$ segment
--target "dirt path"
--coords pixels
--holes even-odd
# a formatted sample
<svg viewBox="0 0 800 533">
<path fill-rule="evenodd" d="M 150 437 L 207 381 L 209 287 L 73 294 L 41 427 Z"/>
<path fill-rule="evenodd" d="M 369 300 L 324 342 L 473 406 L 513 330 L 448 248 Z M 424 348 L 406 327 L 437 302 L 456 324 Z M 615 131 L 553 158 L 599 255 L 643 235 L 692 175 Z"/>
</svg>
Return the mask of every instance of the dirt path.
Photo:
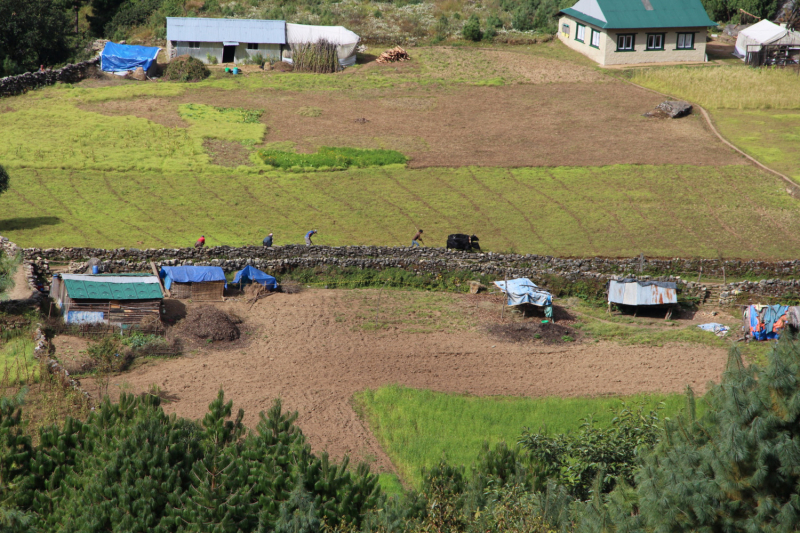
<svg viewBox="0 0 800 533">
<path fill-rule="evenodd" d="M 8 294 L 10 300 L 22 300 L 30 298 L 32 294 L 32 292 L 28 286 L 24 271 L 22 266 L 18 266 L 12 278 L 14 285 Z"/>
<path fill-rule="evenodd" d="M 299 423 L 315 450 L 326 449 L 334 456 L 376 457 L 378 470 L 393 471 L 393 467 L 368 427 L 358 418 L 350 403 L 354 392 L 393 383 L 411 387 L 477 395 L 574 396 L 682 391 L 688 383 L 701 393 L 709 380 L 718 380 L 727 358 L 724 350 L 692 345 L 655 347 L 625 346 L 605 342 L 553 345 L 530 343 L 507 343 L 487 336 L 482 328 L 428 333 L 413 333 L 396 330 L 370 332 L 360 329 L 359 309 L 347 291 L 311 290 L 295 295 L 277 294 L 259 303 L 248 313 L 248 304 L 230 301 L 218 306 L 242 316 L 252 332 L 247 346 L 224 350 L 199 350 L 182 358 L 150 364 L 114 378 L 108 391 L 114 398 L 121 388 L 140 393 L 155 383 L 173 400 L 164 409 L 189 418 L 201 418 L 221 386 L 237 408 L 244 408 L 248 425 L 256 424 L 259 411 L 267 410 L 275 397 L 282 397 L 286 408 L 299 411 Z M 466 299 L 456 300 L 466 314 L 475 306 Z M 87 380 L 84 384 L 91 394 L 97 388 Z"/>
</svg>

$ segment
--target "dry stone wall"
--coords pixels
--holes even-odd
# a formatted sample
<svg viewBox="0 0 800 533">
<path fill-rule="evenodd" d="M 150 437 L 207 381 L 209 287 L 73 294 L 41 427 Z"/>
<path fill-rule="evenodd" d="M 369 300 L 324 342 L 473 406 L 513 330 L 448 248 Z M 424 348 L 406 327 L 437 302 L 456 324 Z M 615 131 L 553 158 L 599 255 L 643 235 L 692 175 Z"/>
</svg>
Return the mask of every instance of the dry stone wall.
<svg viewBox="0 0 800 533">
<path fill-rule="evenodd" d="M 26 73 L 19 75 L 0 78 L 0 97 L 17 95 L 22 94 L 30 90 L 49 85 L 53 85 L 58 82 L 67 83 L 75 83 L 84 79 L 89 76 L 93 68 L 97 66 L 99 62 L 99 58 L 94 58 L 89 60 L 73 64 L 69 64 L 59 69 L 31 72 Z"/>
<path fill-rule="evenodd" d="M 800 276 L 800 260 L 776 262 L 704 259 L 601 258 L 561 258 L 553 256 L 464 252 L 435 248 L 357 246 L 337 247 L 291 245 L 276 247 L 232 247 L 224 246 L 203 248 L 149 249 L 143 250 L 127 248 L 107 249 L 84 248 L 26 249 L 23 254 L 29 259 L 39 257 L 47 261 L 80 262 L 97 257 L 109 271 L 146 267 L 149 261 L 167 265 L 217 265 L 231 271 L 247 265 L 262 266 L 281 272 L 293 268 L 332 265 L 372 268 L 396 267 L 430 271 L 465 269 L 487 274 L 501 274 L 510 269 L 516 269 L 554 273 L 573 272 L 620 275 L 639 274 L 654 276 L 681 276 L 685 277 L 710 276 L 762 277 L 767 278 Z"/>
<path fill-rule="evenodd" d="M 289 245 L 280 247 L 226 247 L 159 249 L 97 249 L 91 248 L 25 249 L 23 253 L 28 261 L 35 265 L 38 272 L 49 279 L 49 262 L 67 263 L 71 272 L 84 272 L 90 259 L 98 260 L 101 272 L 150 271 L 150 260 L 158 267 L 187 265 L 221 266 L 228 274 L 249 265 L 274 274 L 281 274 L 296 269 L 334 266 L 376 269 L 399 268 L 411 271 L 434 273 L 457 270 L 471 271 L 477 275 L 518 277 L 525 276 L 536 280 L 545 275 L 558 276 L 572 281 L 587 280 L 605 280 L 633 277 L 677 282 L 683 297 L 703 299 L 709 292 L 709 285 L 686 278 L 696 278 L 701 271 L 704 276 L 744 276 L 763 275 L 771 277 L 758 282 L 733 283 L 722 286 L 721 303 L 733 303 L 741 293 L 782 297 L 800 294 L 800 281 L 773 278 L 778 275 L 784 278 L 800 274 L 800 261 L 773 262 L 724 260 L 621 258 L 561 258 L 549 256 L 513 254 L 472 253 L 435 248 L 385 247 L 364 246 L 334 247 Z"/>
</svg>

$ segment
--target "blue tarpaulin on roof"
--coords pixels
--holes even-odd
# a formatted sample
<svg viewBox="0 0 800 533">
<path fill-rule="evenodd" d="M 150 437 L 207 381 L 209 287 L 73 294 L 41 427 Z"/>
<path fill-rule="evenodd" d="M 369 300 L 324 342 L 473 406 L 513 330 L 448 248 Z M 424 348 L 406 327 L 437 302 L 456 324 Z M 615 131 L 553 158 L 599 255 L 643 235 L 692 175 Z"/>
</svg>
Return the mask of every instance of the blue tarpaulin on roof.
<svg viewBox="0 0 800 533">
<path fill-rule="evenodd" d="M 505 281 L 495 281 L 494 284 L 502 290 L 508 297 L 507 305 L 512 306 L 523 304 L 530 304 L 538 306 L 552 306 L 552 297 L 549 292 L 539 289 L 537 285 L 527 278 L 516 278 L 518 279 L 508 280 L 507 285 Z"/>
<path fill-rule="evenodd" d="M 277 288 L 277 279 L 252 266 L 246 266 L 245 268 L 235 274 L 233 282 L 238 283 L 256 282 L 261 284 L 272 291 Z"/>
<path fill-rule="evenodd" d="M 205 266 L 179 266 L 173 267 L 165 266 L 160 269 L 159 275 L 164 281 L 165 288 L 169 290 L 173 282 L 184 283 L 222 281 L 226 281 L 224 272 L 221 267 Z"/>
<path fill-rule="evenodd" d="M 140 66 L 147 72 L 155 60 L 161 48 L 130 45 L 124 45 L 111 42 L 107 42 L 101 54 L 101 69 L 106 72 L 117 72 L 134 70 Z"/>
</svg>

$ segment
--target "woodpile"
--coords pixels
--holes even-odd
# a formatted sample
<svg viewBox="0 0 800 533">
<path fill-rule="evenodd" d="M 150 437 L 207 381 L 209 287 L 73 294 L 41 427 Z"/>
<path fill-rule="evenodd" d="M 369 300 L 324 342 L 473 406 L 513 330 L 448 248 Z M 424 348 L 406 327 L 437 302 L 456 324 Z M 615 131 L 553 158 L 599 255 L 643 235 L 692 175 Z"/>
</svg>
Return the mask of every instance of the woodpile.
<svg viewBox="0 0 800 533">
<path fill-rule="evenodd" d="M 410 56 L 408 54 L 404 49 L 399 46 L 384 52 L 375 60 L 379 63 L 384 63 L 400 62 L 410 60 Z"/>
</svg>

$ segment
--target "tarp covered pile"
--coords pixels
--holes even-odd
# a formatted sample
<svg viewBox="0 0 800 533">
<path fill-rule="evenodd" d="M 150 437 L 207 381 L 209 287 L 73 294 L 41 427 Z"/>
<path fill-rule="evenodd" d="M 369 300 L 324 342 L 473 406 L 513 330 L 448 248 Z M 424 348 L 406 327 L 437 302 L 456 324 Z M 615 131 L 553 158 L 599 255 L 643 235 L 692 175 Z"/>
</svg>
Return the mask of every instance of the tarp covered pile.
<svg viewBox="0 0 800 533">
<path fill-rule="evenodd" d="M 161 48 L 119 44 L 107 41 L 101 54 L 101 69 L 106 72 L 124 72 L 133 71 L 140 67 L 147 73 L 155 63 L 160 49 Z"/>
<path fill-rule="evenodd" d="M 507 305 L 514 306 L 524 304 L 529 304 L 539 306 L 552 306 L 552 296 L 549 292 L 539 289 L 537 285 L 527 278 L 519 278 L 506 281 L 495 281 L 494 284 L 507 295 L 508 299 Z"/>
<path fill-rule="evenodd" d="M 800 328 L 800 307 L 794 306 L 754 304 L 744 308 L 743 319 L 745 326 L 745 331 L 755 340 L 766 340 L 777 339 L 788 325 L 796 328 Z"/>
<path fill-rule="evenodd" d="M 254 282 L 263 285 L 270 290 L 275 290 L 277 287 L 277 279 L 252 266 L 246 266 L 245 268 L 235 274 L 233 283 L 247 283 Z"/>
<path fill-rule="evenodd" d="M 176 266 L 172 267 L 164 266 L 160 270 L 159 275 L 164 281 L 165 288 L 169 290 L 173 282 L 182 283 L 197 283 L 217 281 L 226 281 L 224 272 L 221 267 L 207 266 Z"/>
</svg>

